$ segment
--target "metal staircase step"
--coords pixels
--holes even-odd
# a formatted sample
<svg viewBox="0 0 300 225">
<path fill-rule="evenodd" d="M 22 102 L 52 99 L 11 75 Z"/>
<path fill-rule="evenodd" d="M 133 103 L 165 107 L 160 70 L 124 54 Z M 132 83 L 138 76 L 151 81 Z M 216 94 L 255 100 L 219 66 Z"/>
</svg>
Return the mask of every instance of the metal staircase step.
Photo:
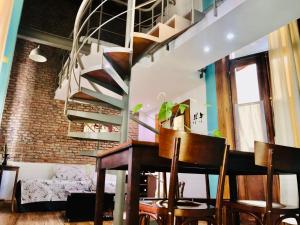
<svg viewBox="0 0 300 225">
<path fill-rule="evenodd" d="M 92 132 L 68 132 L 68 137 L 74 138 L 75 139 L 79 139 L 95 141 L 101 141 L 99 140 L 106 141 L 120 141 L 121 136 L 119 132 L 98 132 L 100 133 Z"/>
<path fill-rule="evenodd" d="M 177 33 L 181 31 L 186 29 L 187 28 L 191 25 L 191 21 L 181 16 L 175 14 L 175 15 L 170 18 L 166 23 L 165 21 L 165 24 L 175 29 Z"/>
<path fill-rule="evenodd" d="M 115 70 L 123 79 L 124 80 L 130 73 L 130 59 L 131 51 L 129 48 L 115 47 L 109 47 L 111 48 L 106 48 L 102 49 L 104 50 L 103 56 L 109 61 L 111 65 Z"/>
<path fill-rule="evenodd" d="M 134 64 L 139 61 L 150 48 L 154 45 L 161 42 L 160 41 L 159 38 L 155 37 L 154 36 L 142 33 L 134 32 L 133 37 L 133 63 L 131 64 Z"/>
<path fill-rule="evenodd" d="M 175 29 L 171 27 L 166 24 L 160 23 L 159 23 L 151 29 L 147 34 L 157 37 L 159 40 L 161 42 L 167 39 L 172 36 L 176 33 L 176 31 Z"/>
<path fill-rule="evenodd" d="M 104 70 L 102 68 L 102 64 L 85 69 L 81 71 L 81 76 L 92 82 L 93 82 L 114 92 L 120 95 L 124 94 L 123 93 L 123 91 L 110 75 Z"/>
<path fill-rule="evenodd" d="M 118 85 L 127 95 L 129 90 L 129 89 L 127 85 L 124 81 L 123 79 L 114 68 L 108 60 L 107 60 L 105 56 L 103 59 L 103 67 L 104 69 Z"/>
<path fill-rule="evenodd" d="M 83 87 L 79 88 L 81 89 L 70 95 L 70 99 L 78 101 L 92 103 L 103 102 L 115 107 L 119 109 L 124 109 L 125 105 L 124 101 L 105 95 L 99 92 L 93 91 L 89 89 Z"/>
<path fill-rule="evenodd" d="M 102 66 L 101 64 L 87 68 L 81 71 L 81 76 L 108 89 L 116 93 L 121 95 L 125 92 L 127 95 L 128 91 L 128 87 L 123 80 L 110 64 L 105 57 L 104 57 L 102 61 Z"/>
<path fill-rule="evenodd" d="M 168 44 L 169 43 L 174 40 L 190 28 L 196 24 L 196 23 L 191 24 L 191 21 L 183 17 L 176 15 L 175 15 L 169 19 L 166 23 L 169 26 L 175 28 L 176 32 L 175 34 L 165 40 L 155 44 L 150 47 L 144 54 L 152 55 L 153 54 L 161 48 Z"/>
<path fill-rule="evenodd" d="M 105 124 L 120 125 L 122 124 L 122 116 L 116 115 L 108 115 L 97 113 L 80 111 L 72 110 L 68 110 L 67 113 L 67 117 L 70 121 L 85 122 L 101 122 Z"/>
</svg>

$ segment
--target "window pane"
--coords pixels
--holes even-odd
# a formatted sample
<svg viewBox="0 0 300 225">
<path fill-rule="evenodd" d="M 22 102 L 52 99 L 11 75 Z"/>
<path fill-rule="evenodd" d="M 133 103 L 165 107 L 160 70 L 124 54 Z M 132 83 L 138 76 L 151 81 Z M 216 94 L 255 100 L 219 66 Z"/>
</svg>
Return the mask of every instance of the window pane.
<svg viewBox="0 0 300 225">
<path fill-rule="evenodd" d="M 249 64 L 249 65 L 236 68 L 235 71 L 236 86 L 237 92 L 237 103 L 240 104 L 254 102 L 256 102 L 260 100 L 258 83 L 257 74 L 257 68 L 256 64 Z"/>
</svg>

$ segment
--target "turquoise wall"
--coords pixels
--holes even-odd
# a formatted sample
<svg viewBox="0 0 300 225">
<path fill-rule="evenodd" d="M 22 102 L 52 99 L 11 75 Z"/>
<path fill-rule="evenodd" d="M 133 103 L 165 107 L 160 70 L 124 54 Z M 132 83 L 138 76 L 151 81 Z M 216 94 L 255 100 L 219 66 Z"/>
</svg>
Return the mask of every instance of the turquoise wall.
<svg viewBox="0 0 300 225">
<path fill-rule="evenodd" d="M 203 10 L 204 11 L 208 9 L 209 7 L 213 6 L 213 0 L 202 0 Z"/>
<path fill-rule="evenodd" d="M 24 0 L 15 0 L 13 6 L 12 14 L 11 16 L 8 34 L 4 53 L 8 60 L 8 62 L 6 63 L 1 62 L 0 73 L 0 125 L 1 123 L 2 117 L 5 101 L 9 81 L 10 75 L 13 58 L 17 35 L 20 19 Z"/>
<path fill-rule="evenodd" d="M 207 65 L 206 75 L 205 73 L 206 90 L 206 94 L 207 114 L 207 121 L 208 135 L 212 135 L 213 131 L 217 129 L 218 129 L 218 122 L 217 101 L 216 85 L 215 72 L 215 66 L 216 65 L 212 64 L 208 66 Z M 210 189 L 211 197 L 215 197 L 216 196 L 217 188 L 218 176 L 212 175 L 209 176 L 210 185 Z"/>
</svg>

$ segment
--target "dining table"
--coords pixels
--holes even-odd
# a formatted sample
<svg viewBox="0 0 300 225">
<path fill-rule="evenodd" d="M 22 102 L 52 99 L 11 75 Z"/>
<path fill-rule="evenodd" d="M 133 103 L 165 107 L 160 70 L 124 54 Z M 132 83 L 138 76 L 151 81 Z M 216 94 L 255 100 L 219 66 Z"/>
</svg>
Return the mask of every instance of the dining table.
<svg viewBox="0 0 300 225">
<path fill-rule="evenodd" d="M 125 225 L 139 225 L 139 193 L 140 173 L 144 171 L 157 172 L 166 172 L 170 171 L 171 160 L 159 156 L 159 144 L 154 142 L 137 141 L 133 140 L 119 145 L 109 150 L 101 151 L 94 155 L 96 159 L 97 164 L 96 168 L 97 172 L 96 207 L 94 225 L 103 225 L 103 212 L 104 196 L 105 176 L 106 170 L 123 170 L 127 171 L 127 190 L 125 203 L 126 205 L 126 214 Z M 266 170 L 264 167 L 256 166 L 254 160 L 254 153 L 250 152 L 243 152 L 235 150 L 231 150 L 229 154 L 227 174 L 229 175 L 230 200 L 236 200 L 238 196 L 237 187 L 237 175 L 257 175 L 266 174 Z M 198 166 L 179 162 L 179 172 L 182 173 L 205 174 L 219 174 L 219 168 L 211 168 Z"/>
</svg>

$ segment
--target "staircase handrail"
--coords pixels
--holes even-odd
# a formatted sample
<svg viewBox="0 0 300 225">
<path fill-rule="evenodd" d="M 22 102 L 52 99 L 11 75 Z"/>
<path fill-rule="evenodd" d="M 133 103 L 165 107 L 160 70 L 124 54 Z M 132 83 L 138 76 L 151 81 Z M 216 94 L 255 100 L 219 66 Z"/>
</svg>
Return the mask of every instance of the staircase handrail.
<svg viewBox="0 0 300 225">
<path fill-rule="evenodd" d="M 124 14 L 133 10 L 139 9 L 140 8 L 144 6 L 152 3 L 158 0 L 150 0 L 137 6 L 133 9 L 129 9 L 122 12 L 118 14 L 106 21 L 96 28 L 93 32 L 88 35 L 90 36 L 85 36 L 79 48 L 77 48 L 77 50 L 74 55 L 74 57 L 72 61 L 71 68 L 73 67 L 75 62 L 74 63 L 74 58 L 78 58 L 77 57 L 80 51 L 86 43 L 88 40 L 90 38 L 100 29 L 104 26 L 106 25 L 115 19 Z"/>
<path fill-rule="evenodd" d="M 81 61 L 78 56 L 81 50 L 88 40 L 99 30 L 104 26 L 120 16 L 133 10 L 139 9 L 147 5 L 157 1 L 158 0 L 150 0 L 135 7 L 131 9 L 126 10 L 120 13 L 106 21 L 96 28 L 92 33 L 87 36 L 84 37 L 80 46 L 78 46 L 78 38 L 80 35 L 81 30 L 82 32 L 83 27 L 91 16 L 91 14 L 96 12 L 96 10 L 104 4 L 108 0 L 104 0 L 85 20 L 83 26 L 82 24 L 80 28 L 78 28 L 82 17 L 84 12 L 91 2 L 91 0 L 83 0 L 83 3 L 82 3 L 76 16 L 73 35 L 74 35 L 72 50 L 70 55 L 69 68 L 68 74 L 71 74 L 69 79 L 65 104 L 65 114 L 66 112 L 69 96 L 71 93 L 71 82 L 72 74 L 78 86 L 78 89 L 80 89 L 80 78 L 79 76 L 79 81 L 77 81 L 75 73 L 72 73 L 73 69 L 78 61 L 80 66 L 81 62 Z"/>
<path fill-rule="evenodd" d="M 161 3 L 162 0 L 157 0 L 151 7 L 143 9 L 143 8 L 138 9 L 142 12 L 148 12 L 152 10 Z M 119 0 L 111 0 L 114 2 L 121 4 L 125 6 L 127 6 L 127 3 L 123 2 Z"/>
</svg>

